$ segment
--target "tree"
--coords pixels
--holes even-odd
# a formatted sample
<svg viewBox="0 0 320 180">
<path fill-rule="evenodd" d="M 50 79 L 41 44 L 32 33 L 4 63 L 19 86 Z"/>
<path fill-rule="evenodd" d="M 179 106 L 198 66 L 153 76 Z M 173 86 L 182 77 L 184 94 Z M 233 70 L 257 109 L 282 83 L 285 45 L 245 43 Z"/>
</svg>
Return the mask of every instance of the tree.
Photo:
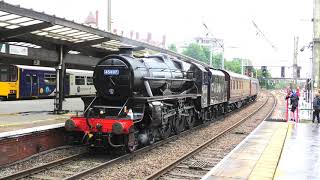
<svg viewBox="0 0 320 180">
<path fill-rule="evenodd" d="M 269 70 L 265 70 L 266 72 L 263 73 L 261 69 L 258 69 L 253 71 L 254 72 L 254 76 L 252 77 L 257 77 L 258 81 L 259 79 L 260 85 L 261 87 L 272 88 L 270 85 L 269 86 L 266 79 L 271 78 L 271 74 L 268 71 Z"/>
<path fill-rule="evenodd" d="M 218 68 L 220 68 L 221 70 L 222 64 L 221 62 L 222 58 L 223 58 L 221 53 L 217 54 L 213 54 L 212 59 L 213 57 L 212 61 L 213 61 L 212 65 L 213 63 L 213 67 Z"/>
<path fill-rule="evenodd" d="M 177 48 L 175 44 L 170 44 L 168 48 L 170 50 L 174 52 L 177 52 Z"/>
<path fill-rule="evenodd" d="M 253 73 L 253 77 L 257 77 L 259 79 L 267 78 L 271 78 L 271 75 L 268 71 L 267 69 L 264 76 L 261 69 L 259 69 L 255 70 L 254 68 Z"/>
<path fill-rule="evenodd" d="M 189 44 L 185 50 L 181 53 L 185 55 L 193 58 L 203 62 L 207 64 L 210 64 L 209 60 L 210 58 L 210 51 L 207 47 L 203 46 L 198 45 L 200 44 L 192 43 L 193 44 Z M 221 68 L 221 62 L 222 54 L 213 54 L 212 57 L 212 63 L 213 67 L 217 68 Z"/>
<path fill-rule="evenodd" d="M 187 46 L 187 48 L 181 53 L 187 56 L 191 57 L 200 61 L 207 63 L 209 62 L 209 60 L 206 55 L 205 50 L 202 49 L 204 48 L 199 45 L 195 43 L 192 43 Z"/>
<path fill-rule="evenodd" d="M 212 57 L 212 66 L 215 68 L 221 68 L 221 63 L 222 55 L 221 53 L 217 54 L 214 54 L 213 52 Z M 209 60 L 210 58 L 210 52 L 209 48 L 205 47 L 202 47 L 205 54 L 207 58 L 208 59 L 206 63 L 210 64 Z"/>
<path fill-rule="evenodd" d="M 240 75 L 241 71 L 241 63 L 242 59 L 238 58 L 236 58 L 231 61 L 225 61 L 225 69 L 229 71 L 231 71 L 235 73 L 239 73 Z"/>
</svg>

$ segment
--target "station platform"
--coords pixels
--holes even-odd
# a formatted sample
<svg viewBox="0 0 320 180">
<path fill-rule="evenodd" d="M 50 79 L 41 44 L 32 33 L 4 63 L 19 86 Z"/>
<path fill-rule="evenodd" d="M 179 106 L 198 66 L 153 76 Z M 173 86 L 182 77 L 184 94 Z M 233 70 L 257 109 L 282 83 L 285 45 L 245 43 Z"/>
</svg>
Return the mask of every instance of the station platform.
<svg viewBox="0 0 320 180">
<path fill-rule="evenodd" d="M 54 106 L 53 108 L 54 99 L 40 99 L 26 100 L 8 101 L 4 101 L 0 102 L 0 133 L 11 134 L 19 131 L 23 132 L 28 131 L 34 127 L 35 132 L 38 129 L 43 129 L 43 127 L 57 127 L 64 123 L 67 119 L 71 116 L 75 115 L 83 110 L 83 103 L 80 98 L 66 98 L 64 105 L 64 109 L 68 109 L 69 113 L 58 115 L 52 113 Z"/>
<path fill-rule="evenodd" d="M 264 121 L 245 139 L 216 166 L 202 178 L 207 180 L 216 179 L 250 179 L 255 180 L 266 179 L 277 179 L 281 180 L 294 179 L 300 180 L 307 179 L 320 179 L 320 129 L 320 125 L 311 123 L 292 123 Z"/>
</svg>

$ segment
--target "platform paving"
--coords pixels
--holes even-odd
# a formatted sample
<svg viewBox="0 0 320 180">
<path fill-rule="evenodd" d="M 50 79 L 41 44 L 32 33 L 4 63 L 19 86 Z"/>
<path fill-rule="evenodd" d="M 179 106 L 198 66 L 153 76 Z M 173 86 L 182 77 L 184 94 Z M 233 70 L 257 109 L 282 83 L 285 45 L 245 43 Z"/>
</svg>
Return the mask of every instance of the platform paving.
<svg viewBox="0 0 320 180">
<path fill-rule="evenodd" d="M 70 112 L 66 114 L 58 115 L 53 114 L 52 112 L 54 108 L 53 106 L 54 100 L 52 99 L 42 99 L 24 100 L 8 101 L 4 101 L 0 102 L 0 133 L 5 132 L 14 131 L 22 129 L 30 128 L 49 125 L 64 123 L 70 116 L 75 115 L 77 111 L 83 111 L 83 103 L 80 98 L 65 98 L 63 109 L 65 110 L 69 110 Z"/>
<path fill-rule="evenodd" d="M 288 124 L 281 122 L 271 122 L 265 121 L 244 140 L 227 156 L 215 167 L 206 175 L 202 178 L 207 180 L 216 179 L 272 179 L 276 169 L 277 163 L 281 153 L 282 147 L 287 131 Z"/>
<path fill-rule="evenodd" d="M 236 179 L 243 180 L 247 179 L 258 180 L 268 180 L 272 179 L 281 180 L 307 180 L 320 179 L 320 125 L 316 123 L 295 123 L 291 122 L 287 123 L 283 122 L 271 122 L 265 121 L 253 132 L 215 167 L 201 179 L 216 179 L 231 180 Z"/>
<path fill-rule="evenodd" d="M 286 179 L 295 180 L 320 180 L 320 125 L 316 123 L 315 124 L 305 123 L 300 123 L 298 124 L 291 124 L 289 127 L 288 133 L 285 144 L 274 179 L 279 180 L 288 180 Z"/>
</svg>

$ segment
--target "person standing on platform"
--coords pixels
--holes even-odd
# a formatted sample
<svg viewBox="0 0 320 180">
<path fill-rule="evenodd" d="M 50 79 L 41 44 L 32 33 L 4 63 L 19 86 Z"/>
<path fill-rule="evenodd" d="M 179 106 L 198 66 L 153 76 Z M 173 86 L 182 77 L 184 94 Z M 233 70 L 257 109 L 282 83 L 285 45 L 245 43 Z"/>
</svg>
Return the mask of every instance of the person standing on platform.
<svg viewBox="0 0 320 180">
<path fill-rule="evenodd" d="M 319 120 L 320 105 L 320 96 L 318 92 L 317 94 L 316 92 L 315 97 L 313 100 L 313 117 L 312 122 L 314 123 L 315 119 L 316 117 L 319 124 L 320 118 Z"/>
<path fill-rule="evenodd" d="M 296 121 L 295 118 L 294 114 L 298 106 L 299 98 L 299 97 L 293 89 L 290 94 L 286 96 L 286 101 L 289 97 L 290 98 L 291 112 L 292 114 L 291 119 L 292 121 Z"/>
</svg>

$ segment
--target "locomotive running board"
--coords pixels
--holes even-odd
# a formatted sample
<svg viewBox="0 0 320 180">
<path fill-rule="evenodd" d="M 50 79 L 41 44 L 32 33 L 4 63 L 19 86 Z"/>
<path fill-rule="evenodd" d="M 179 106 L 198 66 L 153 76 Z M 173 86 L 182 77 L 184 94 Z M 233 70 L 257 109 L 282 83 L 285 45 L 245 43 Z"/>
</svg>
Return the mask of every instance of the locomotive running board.
<svg viewBox="0 0 320 180">
<path fill-rule="evenodd" d="M 182 99 L 187 98 L 198 99 L 196 98 L 201 97 L 201 94 L 187 94 L 183 95 L 179 94 L 180 95 L 173 95 L 161 96 L 145 97 L 132 97 L 132 100 L 135 101 L 139 101 L 150 102 L 159 100 L 163 100 L 178 99 Z"/>
</svg>

